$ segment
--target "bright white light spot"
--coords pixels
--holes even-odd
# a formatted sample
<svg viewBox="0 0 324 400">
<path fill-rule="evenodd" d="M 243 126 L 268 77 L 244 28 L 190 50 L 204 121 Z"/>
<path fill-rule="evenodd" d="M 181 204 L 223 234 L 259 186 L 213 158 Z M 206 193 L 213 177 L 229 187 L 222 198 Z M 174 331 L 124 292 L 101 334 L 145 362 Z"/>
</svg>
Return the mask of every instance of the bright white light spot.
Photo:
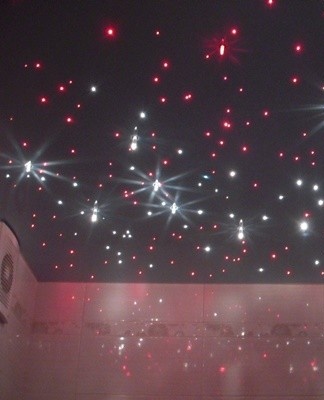
<svg viewBox="0 0 324 400">
<path fill-rule="evenodd" d="M 263 221 L 265 221 L 269 219 L 270 218 L 266 215 L 263 215 L 262 218 Z"/>
<path fill-rule="evenodd" d="M 236 216 L 232 213 L 228 215 L 230 216 L 229 217 L 232 219 Z"/>
<path fill-rule="evenodd" d="M 98 210 L 99 212 L 97 205 L 96 207 L 97 202 L 96 200 L 95 205 L 93 208 L 91 218 L 91 222 L 95 223 L 96 222 L 98 221 Z"/>
<path fill-rule="evenodd" d="M 178 209 L 178 205 L 177 207 L 176 203 L 173 203 L 170 208 L 171 209 L 171 213 L 174 214 L 175 214 Z"/>
<path fill-rule="evenodd" d="M 203 210 L 201 210 L 201 209 L 196 212 L 200 215 L 202 215 L 204 213 Z"/>
<path fill-rule="evenodd" d="M 319 187 L 316 183 L 314 186 L 313 184 L 313 189 L 314 191 L 318 191 Z"/>
<path fill-rule="evenodd" d="M 296 181 L 296 185 L 298 186 L 302 186 L 303 182 L 301 179 L 299 179 Z"/>
<path fill-rule="evenodd" d="M 62 200 L 58 200 L 57 202 L 60 206 L 61 204 L 62 206 L 63 202 Z"/>
<path fill-rule="evenodd" d="M 73 187 L 77 187 L 78 185 L 78 183 L 77 182 L 73 182 Z"/>
<path fill-rule="evenodd" d="M 137 144 L 139 139 L 138 135 L 132 135 L 131 140 L 130 150 L 131 149 L 133 151 L 137 150 L 138 146 L 138 144 Z"/>
<path fill-rule="evenodd" d="M 148 211 L 147 214 L 149 216 L 151 216 L 152 215 L 152 211 Z"/>
<path fill-rule="evenodd" d="M 319 260 L 315 260 L 314 263 L 315 265 L 319 265 L 320 263 L 320 261 Z"/>
<path fill-rule="evenodd" d="M 284 198 L 284 196 L 282 195 L 280 195 L 278 196 L 279 200 L 283 200 Z"/>
<path fill-rule="evenodd" d="M 318 199 L 318 204 L 319 206 L 323 206 L 324 202 L 323 198 L 322 200 L 321 198 L 319 201 Z"/>
<path fill-rule="evenodd" d="M 154 191 L 155 191 L 157 192 L 161 186 L 162 184 L 156 179 L 153 184 Z"/>
<path fill-rule="evenodd" d="M 91 86 L 91 92 L 93 92 L 93 93 L 97 91 L 97 90 L 96 86 Z"/>
<path fill-rule="evenodd" d="M 207 252 L 210 252 L 211 251 L 211 247 L 209 246 L 207 246 L 203 249 Z"/>
<path fill-rule="evenodd" d="M 300 230 L 304 232 L 307 231 L 309 226 L 307 221 L 302 221 L 299 226 L 300 226 Z"/>
<path fill-rule="evenodd" d="M 135 170 L 135 168 L 136 167 L 132 166 L 130 168 L 131 171 Z"/>
<path fill-rule="evenodd" d="M 26 162 L 24 166 L 25 166 L 25 169 L 26 173 L 32 172 L 31 171 L 32 167 L 32 163 L 33 162 L 29 161 L 27 162 Z"/>
<path fill-rule="evenodd" d="M 263 271 L 264 273 L 264 268 L 260 267 L 259 269 L 258 267 L 258 271 L 262 273 Z"/>
<path fill-rule="evenodd" d="M 140 117 L 141 119 L 145 119 L 146 117 L 146 113 L 142 111 L 141 113 L 140 111 Z"/>
<path fill-rule="evenodd" d="M 238 238 L 239 240 L 243 240 L 244 239 L 244 235 L 243 220 L 241 219 L 239 223 L 238 232 Z"/>
<path fill-rule="evenodd" d="M 236 171 L 233 170 L 229 172 L 229 176 L 231 177 L 235 177 L 236 175 Z"/>
<path fill-rule="evenodd" d="M 183 150 L 182 149 L 178 149 L 177 152 L 180 156 L 181 155 L 183 154 Z"/>
</svg>

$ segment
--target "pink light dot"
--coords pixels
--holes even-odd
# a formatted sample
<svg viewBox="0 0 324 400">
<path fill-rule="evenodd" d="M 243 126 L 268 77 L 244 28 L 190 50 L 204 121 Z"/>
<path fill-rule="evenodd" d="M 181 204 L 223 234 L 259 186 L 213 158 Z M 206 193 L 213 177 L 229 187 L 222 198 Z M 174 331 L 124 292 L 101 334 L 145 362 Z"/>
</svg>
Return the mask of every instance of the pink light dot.
<svg viewBox="0 0 324 400">
<path fill-rule="evenodd" d="M 162 64 L 163 68 L 167 69 L 165 68 L 169 68 L 169 62 L 167 61 L 163 61 L 163 62 Z"/>
<path fill-rule="evenodd" d="M 167 100 L 165 97 L 161 97 L 160 100 L 161 103 L 166 103 L 166 99 Z"/>
<path fill-rule="evenodd" d="M 37 62 L 35 65 L 36 70 L 37 69 L 40 69 L 41 67 L 41 63 Z"/>
<path fill-rule="evenodd" d="M 223 366 L 222 365 L 219 369 L 220 374 L 221 373 L 225 373 L 226 372 L 226 368 Z"/>
<path fill-rule="evenodd" d="M 158 36 L 160 35 L 160 31 L 158 29 L 156 32 L 155 30 L 155 35 Z"/>
<path fill-rule="evenodd" d="M 236 35 L 238 32 L 237 28 L 232 28 L 231 33 L 232 35 Z"/>
<path fill-rule="evenodd" d="M 299 77 L 295 76 L 294 75 L 291 79 L 291 83 L 296 85 L 300 83 L 300 81 Z"/>
<path fill-rule="evenodd" d="M 156 77 L 153 77 L 153 82 L 157 84 L 158 82 L 159 84 L 160 80 L 158 76 L 154 76 Z"/>
<path fill-rule="evenodd" d="M 45 97 L 41 97 L 41 100 L 40 98 L 41 103 L 47 103 L 47 98 Z"/>
<path fill-rule="evenodd" d="M 71 117 L 66 117 L 66 122 L 69 123 L 73 123 L 73 118 Z"/>
<path fill-rule="evenodd" d="M 106 28 L 106 36 L 110 38 L 114 37 L 116 32 L 115 31 L 114 27 L 110 27 L 112 26 Z"/>
<path fill-rule="evenodd" d="M 296 53 L 301 53 L 303 49 L 301 44 L 295 44 L 294 49 Z"/>
<path fill-rule="evenodd" d="M 265 110 L 263 113 L 264 118 L 265 117 L 268 117 L 269 115 L 269 111 Z"/>
<path fill-rule="evenodd" d="M 62 85 L 60 85 L 58 89 L 59 89 L 60 93 L 61 92 L 65 91 L 65 87 Z"/>
</svg>

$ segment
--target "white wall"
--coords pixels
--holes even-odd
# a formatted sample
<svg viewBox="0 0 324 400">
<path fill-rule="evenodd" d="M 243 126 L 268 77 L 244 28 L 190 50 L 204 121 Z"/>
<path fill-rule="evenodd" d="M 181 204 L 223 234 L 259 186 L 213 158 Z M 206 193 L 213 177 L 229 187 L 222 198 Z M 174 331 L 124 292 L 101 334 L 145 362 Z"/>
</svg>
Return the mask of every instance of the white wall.
<svg viewBox="0 0 324 400">
<path fill-rule="evenodd" d="M 298 398 L 324 399 L 324 285 L 216 285 L 112 284 L 38 283 L 29 363 L 28 388 L 21 398 L 26 400 L 57 399 L 89 400 L 226 399 L 253 399 L 290 400 Z M 286 324 L 277 326 L 277 335 L 270 334 L 275 324 Z M 285 329 L 290 330 L 291 336 L 286 336 Z M 150 326 L 155 323 L 155 332 Z"/>
</svg>

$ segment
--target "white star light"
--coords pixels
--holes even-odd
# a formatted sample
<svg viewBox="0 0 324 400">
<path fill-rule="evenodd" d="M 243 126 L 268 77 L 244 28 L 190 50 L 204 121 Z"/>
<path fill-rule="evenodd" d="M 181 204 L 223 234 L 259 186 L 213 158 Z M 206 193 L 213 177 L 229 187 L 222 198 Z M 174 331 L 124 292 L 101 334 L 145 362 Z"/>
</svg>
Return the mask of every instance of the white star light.
<svg viewBox="0 0 324 400">
<path fill-rule="evenodd" d="M 306 232 L 308 230 L 309 226 L 309 225 L 307 221 L 302 221 L 301 223 L 300 221 L 299 227 L 300 225 L 300 229 L 302 232 Z"/>
<path fill-rule="evenodd" d="M 244 235 L 243 220 L 241 219 L 239 223 L 238 232 L 238 238 L 239 240 L 243 240 L 244 239 Z"/>
<path fill-rule="evenodd" d="M 97 201 L 95 201 L 95 204 L 93 208 L 91 218 L 91 222 L 94 223 L 98 221 L 98 213 L 99 211 L 97 205 Z"/>
<path fill-rule="evenodd" d="M 156 179 L 153 184 L 154 191 L 157 192 L 162 185 L 158 180 L 159 179 Z"/>
<path fill-rule="evenodd" d="M 31 172 L 32 167 L 32 163 L 33 162 L 29 161 L 25 163 L 24 168 L 25 166 L 25 171 L 27 174 Z"/>
<path fill-rule="evenodd" d="M 174 214 L 175 214 L 178 209 L 178 207 L 176 203 L 173 203 L 170 208 L 171 209 L 171 213 Z"/>
</svg>

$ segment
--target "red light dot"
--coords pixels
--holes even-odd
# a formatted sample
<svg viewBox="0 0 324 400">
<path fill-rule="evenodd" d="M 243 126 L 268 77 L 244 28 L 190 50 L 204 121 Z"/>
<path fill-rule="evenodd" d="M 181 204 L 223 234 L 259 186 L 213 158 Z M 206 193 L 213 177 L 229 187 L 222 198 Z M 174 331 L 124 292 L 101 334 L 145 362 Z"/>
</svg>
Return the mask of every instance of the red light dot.
<svg viewBox="0 0 324 400">
<path fill-rule="evenodd" d="M 106 30 L 106 36 L 110 38 L 114 37 L 116 32 L 115 33 L 115 28 L 113 27 L 107 27 Z"/>
<path fill-rule="evenodd" d="M 162 103 L 166 103 L 167 99 L 164 97 L 160 97 L 160 102 Z"/>
<path fill-rule="evenodd" d="M 295 44 L 294 49 L 296 53 L 301 53 L 303 49 L 301 44 Z"/>
<path fill-rule="evenodd" d="M 169 67 L 169 62 L 167 61 L 163 61 L 162 66 L 164 67 L 162 68 L 166 68 L 165 69 Z"/>
<path fill-rule="evenodd" d="M 296 85 L 296 84 L 300 83 L 300 81 L 299 77 L 295 76 L 294 75 L 291 79 L 291 83 Z"/>
<path fill-rule="evenodd" d="M 237 28 L 232 28 L 231 33 L 232 35 L 236 35 L 238 32 Z"/>
<path fill-rule="evenodd" d="M 73 123 L 73 118 L 69 116 L 70 117 L 66 117 L 66 122 L 70 124 Z"/>
</svg>

